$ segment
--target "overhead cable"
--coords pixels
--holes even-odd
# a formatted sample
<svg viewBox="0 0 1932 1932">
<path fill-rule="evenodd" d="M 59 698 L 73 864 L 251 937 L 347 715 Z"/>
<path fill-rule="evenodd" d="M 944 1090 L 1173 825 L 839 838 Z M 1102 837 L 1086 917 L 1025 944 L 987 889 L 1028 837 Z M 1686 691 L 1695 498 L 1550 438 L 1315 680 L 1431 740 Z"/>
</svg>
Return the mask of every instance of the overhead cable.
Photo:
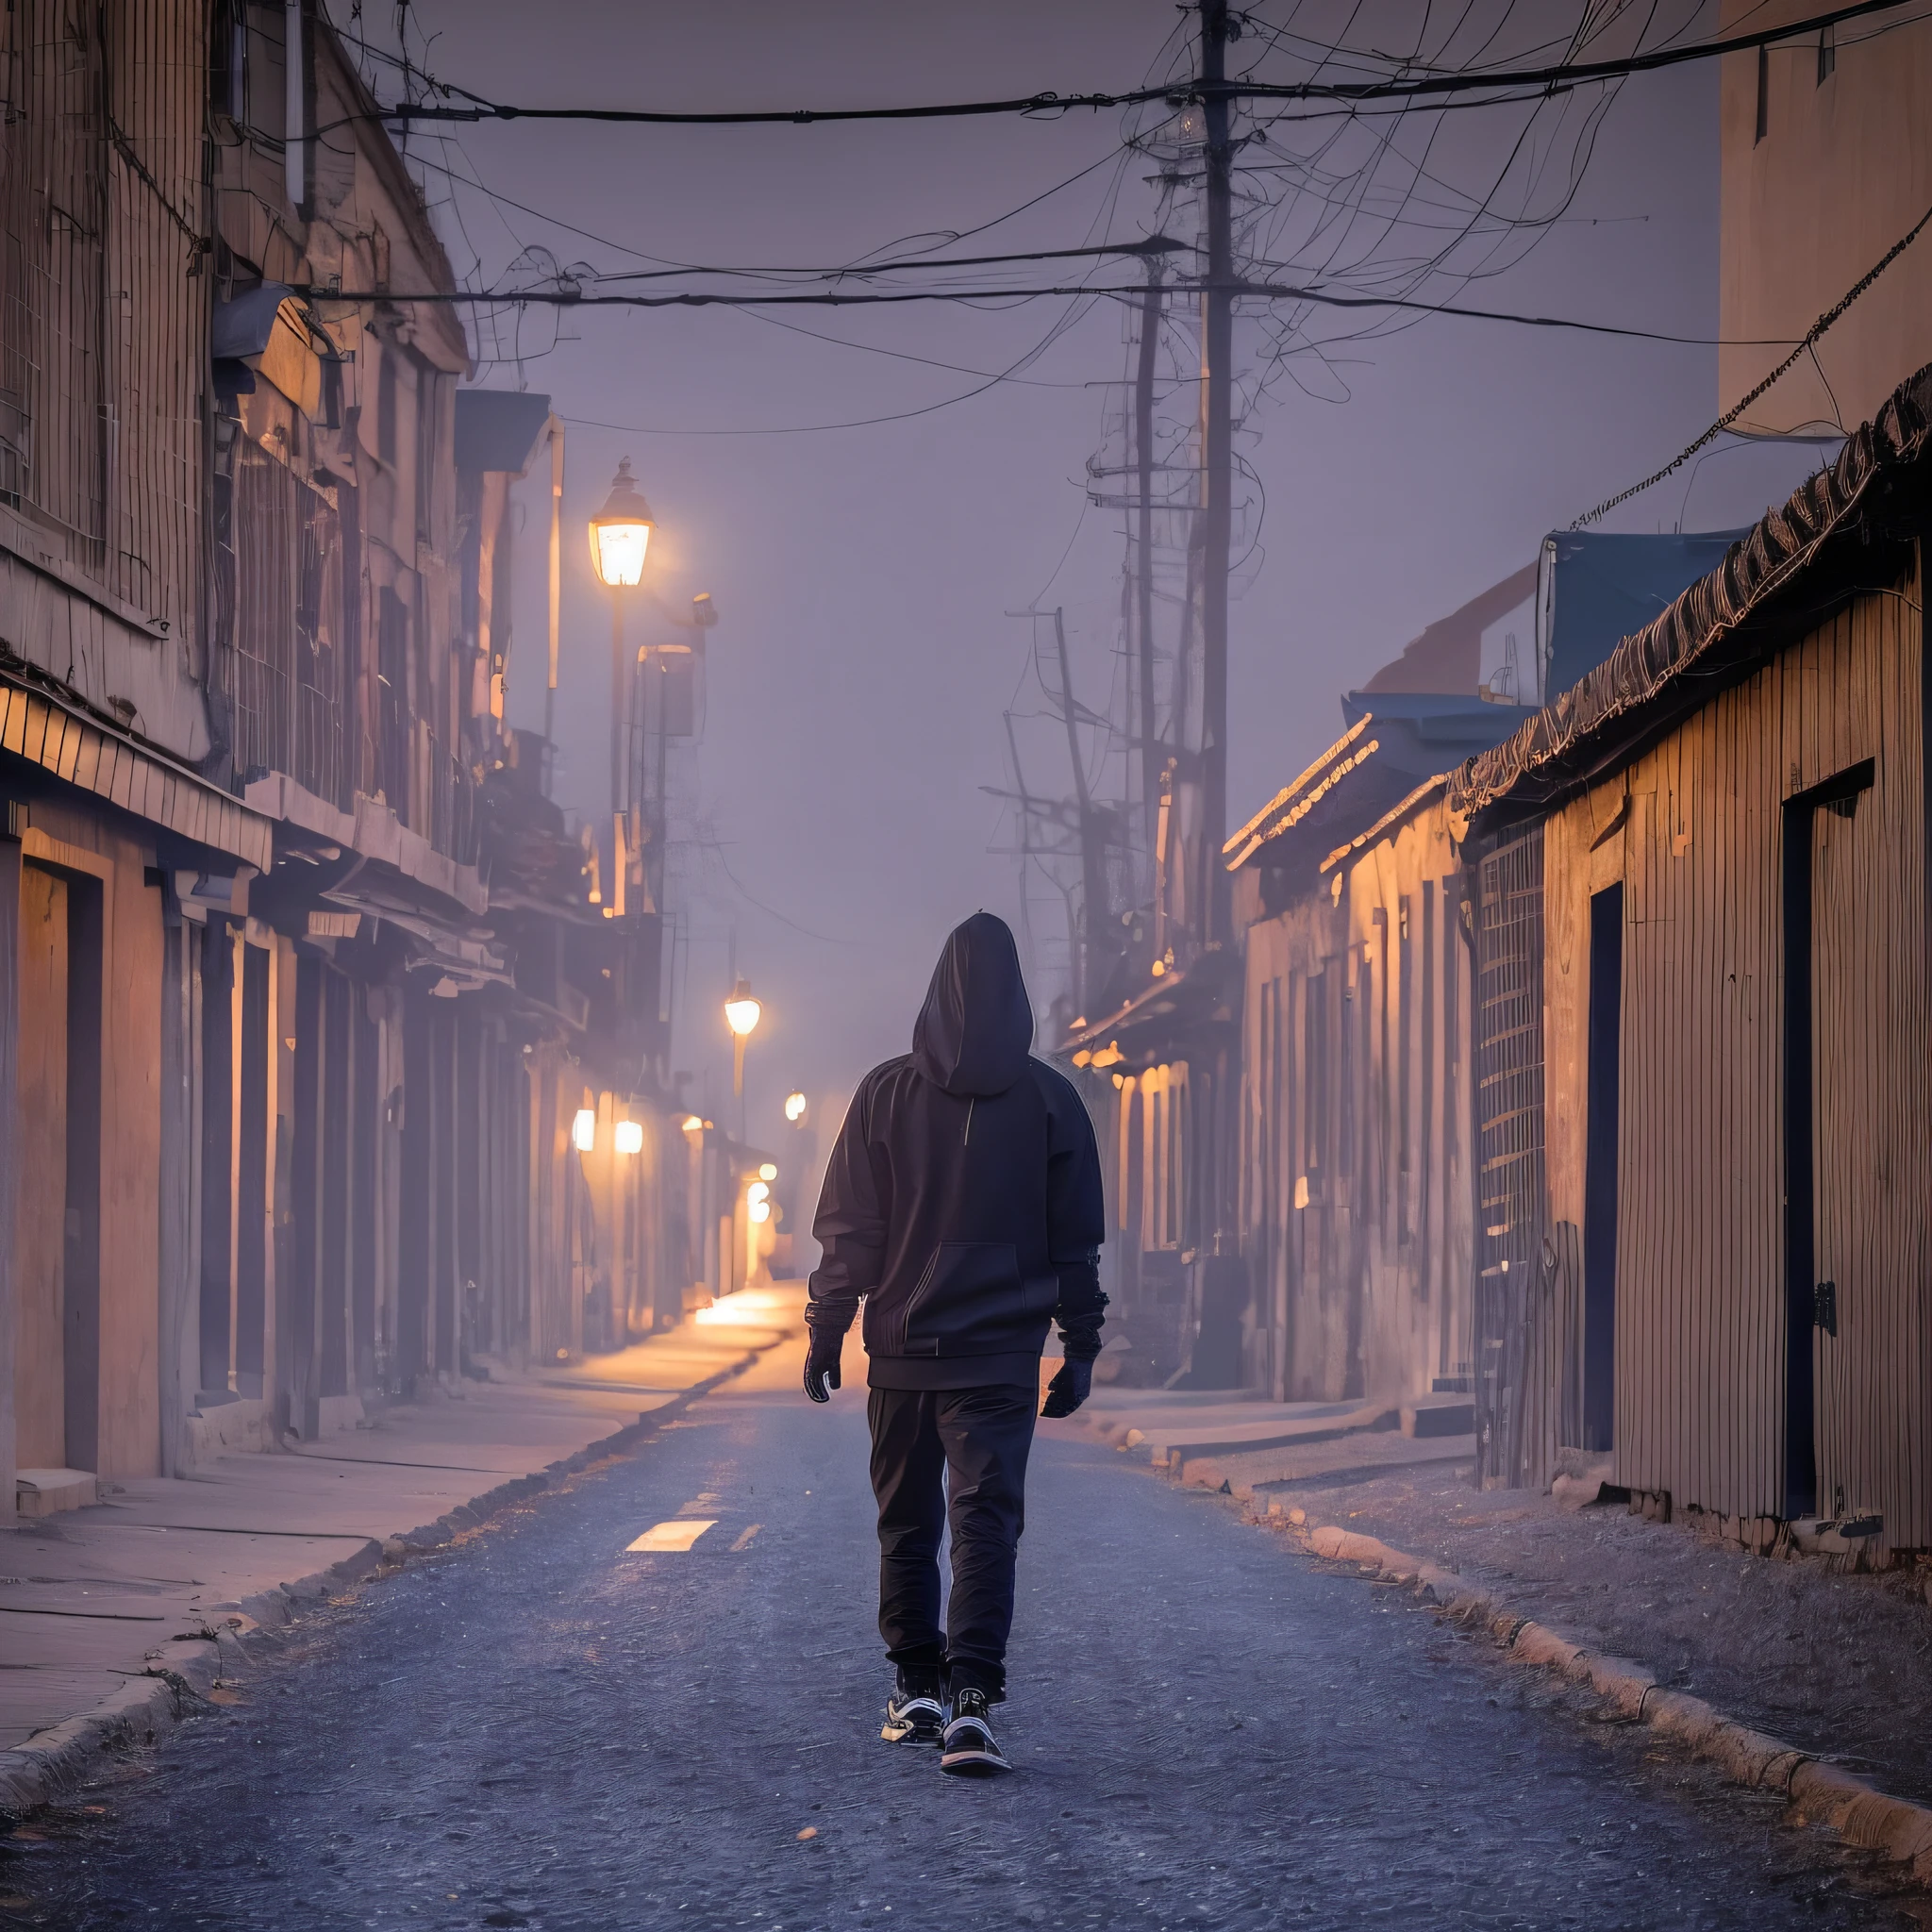
<svg viewBox="0 0 1932 1932">
<path fill-rule="evenodd" d="M 1067 285 L 1044 287 L 844 291 L 800 291 L 768 294 L 687 291 L 650 294 L 603 294 L 565 291 L 344 291 L 314 286 L 298 287 L 294 292 L 319 302 L 449 305 L 530 305 L 574 308 L 724 308 L 897 306 L 924 302 L 1008 302 L 1055 297 L 1143 297 L 1144 284 L 1119 286 Z M 1321 289 L 1242 280 L 1233 285 L 1236 295 L 1298 301 L 1344 308 L 1391 308 L 1544 328 L 1603 334 L 1686 346 L 1784 346 L 1790 338 L 1738 340 L 1682 335 L 1584 320 L 1471 308 L 1392 296 L 1336 294 Z M 1209 286 L 1203 280 L 1165 284 L 1173 294 L 1201 294 Z"/>
<path fill-rule="evenodd" d="M 646 271 L 625 271 L 597 276 L 599 284 L 664 278 L 679 275 L 710 274 L 738 276 L 797 276 L 820 279 L 859 278 L 909 269 L 983 267 L 1036 261 L 1123 256 L 1151 258 L 1176 252 L 1191 252 L 1193 244 L 1161 235 L 1139 241 L 1110 244 L 960 258 L 903 257 L 895 259 L 850 264 L 832 269 L 720 267 L 675 267 Z"/>
<path fill-rule="evenodd" d="M 1606 60 L 1377 80 L 1269 83 L 1239 78 L 1209 84 L 1197 78 L 1117 92 L 1038 93 L 991 100 L 871 108 L 694 111 L 531 106 L 493 101 L 451 83 L 431 82 L 444 103 L 402 103 L 317 127 L 318 135 L 353 121 L 372 118 L 403 122 L 560 121 L 654 125 L 735 125 L 909 121 L 1012 115 L 1063 114 L 1078 108 L 1096 111 L 1159 103 L 1179 107 L 1208 100 L 1424 101 L 1474 91 L 1557 88 L 1651 72 L 1803 38 L 1844 22 L 1895 8 L 1904 0 L 1857 0 L 1796 21 L 1688 45 L 1665 47 Z"/>
<path fill-rule="evenodd" d="M 1750 406 L 1758 400 L 1789 372 L 1932 222 L 1932 207 L 1839 301 L 1816 320 L 1805 336 L 1781 362 L 1682 452 L 1650 476 L 1622 491 L 1575 519 L 1570 528 L 1579 529 L 1599 520 L 1612 509 L 1666 478 L 1722 434 L 1729 430 Z"/>
</svg>

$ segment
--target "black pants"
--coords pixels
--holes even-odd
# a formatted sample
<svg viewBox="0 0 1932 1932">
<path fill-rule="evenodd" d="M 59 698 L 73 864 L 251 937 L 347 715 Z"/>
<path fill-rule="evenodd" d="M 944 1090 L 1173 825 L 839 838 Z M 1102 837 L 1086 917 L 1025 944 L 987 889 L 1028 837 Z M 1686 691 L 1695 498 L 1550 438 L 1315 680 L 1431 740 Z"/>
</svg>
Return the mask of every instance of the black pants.
<svg viewBox="0 0 1932 1932">
<path fill-rule="evenodd" d="M 1016 1550 L 1024 1525 L 1024 1484 L 1037 1406 L 1036 1391 L 1023 1386 L 930 1391 L 870 1390 L 868 1409 L 873 1441 L 871 1463 L 881 1551 L 879 1627 L 891 1662 L 910 1672 L 945 1672 L 953 1690 L 976 1687 L 995 1701 L 1005 1694 L 1005 1651 L 1013 1613 Z M 940 1543 L 946 1527 L 952 1538 L 952 1584 L 944 1634 L 941 1629 Z"/>
</svg>

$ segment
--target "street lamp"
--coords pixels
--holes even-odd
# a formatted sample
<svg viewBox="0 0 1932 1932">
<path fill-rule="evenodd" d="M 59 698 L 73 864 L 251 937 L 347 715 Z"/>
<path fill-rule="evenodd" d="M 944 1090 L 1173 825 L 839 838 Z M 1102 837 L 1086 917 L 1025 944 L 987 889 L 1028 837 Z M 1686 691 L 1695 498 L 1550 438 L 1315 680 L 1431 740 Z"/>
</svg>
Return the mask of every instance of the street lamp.
<svg viewBox="0 0 1932 1932">
<path fill-rule="evenodd" d="M 604 909 L 608 917 L 624 903 L 625 841 L 620 828 L 626 804 L 624 796 L 629 671 L 624 648 L 624 592 L 639 585 L 655 525 L 647 503 L 638 489 L 627 458 L 621 460 L 608 500 L 589 524 L 592 563 L 601 581 L 612 591 L 612 645 L 610 726 L 610 778 L 613 885 Z"/>
<path fill-rule="evenodd" d="M 614 1144 L 618 1154 L 636 1155 L 642 1151 L 643 1141 L 642 1123 L 625 1120 L 615 1123 Z"/>
<path fill-rule="evenodd" d="M 594 1150 L 596 1116 L 593 1108 L 582 1108 L 575 1111 L 573 1123 L 572 1141 L 577 1151 L 585 1154 Z"/>
<path fill-rule="evenodd" d="M 807 1111 L 808 1106 L 807 1096 L 801 1091 L 794 1091 L 787 1098 L 784 1104 L 784 1114 L 788 1122 L 796 1124 L 802 1121 Z"/>
<path fill-rule="evenodd" d="M 621 459 L 610 491 L 601 510 L 589 522 L 593 565 L 601 581 L 614 590 L 638 586 L 655 525 L 647 503 L 639 490 L 627 458 Z"/>
<path fill-rule="evenodd" d="M 740 1139 L 744 1136 L 743 1082 L 744 1055 L 747 1040 L 759 1022 L 762 1010 L 761 1003 L 752 995 L 748 980 L 740 977 L 723 1007 L 726 1023 L 734 1038 L 734 1096 L 739 1106 Z"/>
</svg>

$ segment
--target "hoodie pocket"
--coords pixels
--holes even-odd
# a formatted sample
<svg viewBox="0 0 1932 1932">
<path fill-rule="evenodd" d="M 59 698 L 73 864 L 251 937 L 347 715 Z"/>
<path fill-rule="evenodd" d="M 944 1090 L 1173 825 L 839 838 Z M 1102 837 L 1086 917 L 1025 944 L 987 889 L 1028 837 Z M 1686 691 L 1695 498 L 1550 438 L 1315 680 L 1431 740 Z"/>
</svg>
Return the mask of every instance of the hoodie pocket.
<svg viewBox="0 0 1932 1932">
<path fill-rule="evenodd" d="M 1015 1246 L 1007 1243 L 946 1242 L 940 1244 L 908 1299 L 901 1326 L 901 1353 L 909 1356 L 953 1356 L 1017 1350 L 1028 1346 L 1028 1334 L 1051 1311 L 1051 1300 L 1038 1312 L 1031 1304 L 1039 1299 L 1021 1277 Z"/>
</svg>

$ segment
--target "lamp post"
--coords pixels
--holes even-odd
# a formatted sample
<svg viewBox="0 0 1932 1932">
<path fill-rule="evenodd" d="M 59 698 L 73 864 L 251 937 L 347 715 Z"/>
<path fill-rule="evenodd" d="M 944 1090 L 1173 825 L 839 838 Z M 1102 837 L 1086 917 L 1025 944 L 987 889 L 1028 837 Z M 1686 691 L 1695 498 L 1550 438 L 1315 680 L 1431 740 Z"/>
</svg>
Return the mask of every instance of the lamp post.
<svg viewBox="0 0 1932 1932">
<path fill-rule="evenodd" d="M 726 1023 L 734 1038 L 734 1097 L 738 1104 L 740 1139 L 744 1139 L 743 1071 L 746 1042 L 758 1023 L 762 1012 L 761 1003 L 752 995 L 748 980 L 740 977 L 724 1006 Z"/>
<path fill-rule="evenodd" d="M 613 835 L 613 874 L 621 874 L 625 864 L 623 821 L 628 688 L 631 681 L 624 649 L 624 593 L 640 583 L 655 523 L 625 458 L 621 460 L 609 493 L 600 511 L 589 521 L 592 562 L 599 577 L 612 591 L 612 637 L 610 742 L 610 785 Z M 617 893 L 621 895 L 622 884 L 613 879 Z"/>
</svg>

